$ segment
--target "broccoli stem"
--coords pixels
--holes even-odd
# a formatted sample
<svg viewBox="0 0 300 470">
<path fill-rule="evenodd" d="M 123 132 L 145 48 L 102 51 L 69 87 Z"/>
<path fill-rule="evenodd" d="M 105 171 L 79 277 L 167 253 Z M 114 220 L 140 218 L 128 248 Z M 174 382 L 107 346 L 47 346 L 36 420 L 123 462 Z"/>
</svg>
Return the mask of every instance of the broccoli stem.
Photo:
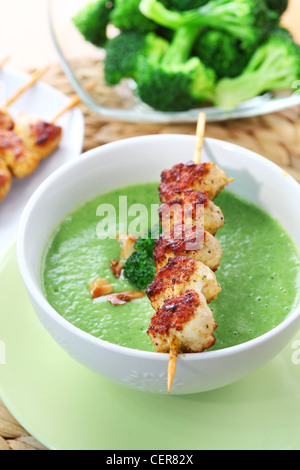
<svg viewBox="0 0 300 470">
<path fill-rule="evenodd" d="M 216 88 L 216 104 L 220 106 L 225 110 L 230 110 L 240 103 L 251 99 L 269 90 L 283 90 L 291 87 L 295 75 L 294 64 L 285 59 L 285 50 L 280 47 L 276 49 L 266 46 L 260 48 L 250 61 L 243 74 L 238 77 L 231 79 L 221 79 Z"/>
<path fill-rule="evenodd" d="M 162 61 L 162 65 L 169 66 L 177 65 L 185 63 L 189 59 L 196 39 L 199 33 L 199 27 L 197 26 L 189 27 L 191 26 L 183 26 L 175 32 L 174 37 L 171 44 Z"/>
<path fill-rule="evenodd" d="M 228 0 L 216 0 L 196 9 L 183 12 L 178 12 L 169 10 L 160 2 L 156 0 L 142 0 L 140 4 L 140 11 L 148 18 L 165 27 L 176 30 L 182 26 L 186 25 L 205 26 L 222 29 L 241 39 L 248 40 L 252 40 L 252 33 L 243 23 L 243 19 L 250 13 L 246 1 L 229 2 Z"/>
</svg>

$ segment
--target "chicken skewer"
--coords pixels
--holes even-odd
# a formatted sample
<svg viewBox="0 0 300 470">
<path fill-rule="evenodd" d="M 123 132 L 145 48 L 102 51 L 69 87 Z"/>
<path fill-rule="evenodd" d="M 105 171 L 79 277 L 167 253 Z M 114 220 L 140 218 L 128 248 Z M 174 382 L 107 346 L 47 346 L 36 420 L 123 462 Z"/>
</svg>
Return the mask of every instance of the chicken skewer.
<svg viewBox="0 0 300 470">
<path fill-rule="evenodd" d="M 177 196 L 181 196 L 184 190 L 188 188 L 194 191 L 198 191 L 205 192 L 210 200 L 214 200 L 217 195 L 227 186 L 230 181 L 227 177 L 224 171 L 211 162 L 209 163 L 203 163 L 199 165 L 193 162 L 191 162 L 184 164 L 179 164 L 168 170 L 162 171 L 162 181 L 159 187 L 159 193 L 162 204 Z"/>
<path fill-rule="evenodd" d="M 172 228 L 167 237 L 165 237 L 162 233 L 156 241 L 154 249 L 153 256 L 156 268 L 156 272 L 160 271 L 167 263 L 170 258 L 181 256 L 194 259 L 203 263 L 214 272 L 218 269 L 223 255 L 221 246 L 218 240 L 212 235 L 196 225 L 192 226 L 187 226 L 177 225 Z"/>
<path fill-rule="evenodd" d="M 204 138 L 206 121 L 206 117 L 205 113 L 201 113 L 198 119 L 196 135 L 196 145 L 194 153 L 194 161 L 195 165 L 200 165 Z M 168 368 L 168 392 L 170 393 L 175 375 L 176 370 L 179 347 L 178 341 L 174 339 L 176 337 L 173 333 L 173 339 L 171 342 L 169 359 Z M 184 191 L 182 193 L 184 202 L 185 197 Z M 212 333 L 216 328 L 216 324 L 212 329 Z M 202 302 L 203 305 L 205 309 L 205 302 Z M 194 316 L 199 318 L 199 314 Z M 200 344 L 197 348 L 201 349 Z M 209 323 L 215 323 L 210 321 Z M 199 300 L 204 300 L 200 298 Z M 204 347 L 204 345 L 201 346 Z"/>
<path fill-rule="evenodd" d="M 59 145 L 62 135 L 62 128 L 54 124 L 57 119 L 61 117 L 68 111 L 77 105 L 81 101 L 77 95 L 62 109 L 56 117 L 52 119 L 49 123 L 23 115 L 17 119 L 14 130 L 0 129 L 0 161 L 5 169 L 6 177 L 8 171 L 10 174 L 10 181 L 12 176 L 18 178 L 25 178 L 34 172 L 38 167 L 40 162 L 54 151 Z M 0 181 L 0 187 L 1 201 L 8 193 L 11 185 L 4 183 L 4 177 Z M 87 86 L 86 90 L 94 88 L 94 83 Z"/>
<path fill-rule="evenodd" d="M 18 99 L 21 95 L 38 81 L 46 72 L 48 68 L 45 68 L 34 73 L 29 81 L 10 98 L 0 110 L 0 177 L 0 201 L 4 199 L 10 190 L 13 176 L 10 167 L 10 165 L 15 162 L 15 176 L 21 176 L 24 171 L 24 164 L 27 170 L 34 171 L 38 164 L 38 158 L 34 155 L 30 155 L 30 153 L 23 145 L 20 139 L 8 131 L 12 131 L 14 127 L 14 122 L 7 109 L 14 101 Z M 9 59 L 7 56 L 0 64 L 0 68 L 4 66 Z"/>
<path fill-rule="evenodd" d="M 201 352 L 214 344 L 215 340 L 213 334 L 217 326 L 208 305 L 212 300 L 216 299 L 221 288 L 211 268 L 216 270 L 222 257 L 222 250 L 220 244 L 213 236 L 224 223 L 224 218 L 222 214 L 222 224 L 213 223 L 211 229 L 212 234 L 205 230 L 205 221 L 198 219 L 192 208 L 189 213 L 188 226 L 182 217 L 172 219 L 170 237 L 165 238 L 163 233 L 156 242 L 154 252 L 154 257 L 157 273 L 154 281 L 148 288 L 146 292 L 156 313 L 153 317 L 148 332 L 149 336 L 157 351 L 169 353 L 168 376 L 168 391 L 170 392 L 175 374 L 178 354 L 186 352 Z M 213 164 L 201 164 L 201 154 L 203 146 L 205 123 L 205 115 L 201 114 L 198 121 L 194 157 L 194 162 L 177 165 L 170 170 L 165 170 L 162 174 L 162 183 L 159 188 L 162 204 L 159 211 L 162 216 L 163 208 L 176 202 L 183 206 L 188 201 L 198 205 L 213 199 L 229 182 L 224 172 Z M 215 220 L 217 212 L 212 205 L 208 214 L 211 220 Z M 186 242 L 197 240 L 194 250 L 187 250 Z M 176 237 L 176 230 L 184 229 L 183 237 Z"/>
<path fill-rule="evenodd" d="M 24 178 L 35 172 L 41 161 L 54 152 L 58 147 L 62 137 L 62 128 L 53 124 L 51 124 L 25 116 L 22 116 L 16 121 L 14 130 L 0 130 L 0 158 L 6 162 L 14 177 L 19 178 Z"/>
<path fill-rule="evenodd" d="M 177 297 L 188 291 L 193 290 L 203 295 L 208 303 L 217 299 L 217 295 L 221 292 L 220 284 L 217 282 L 216 275 L 203 263 L 187 257 L 175 257 L 169 259 L 167 263 L 156 275 L 155 279 L 148 287 L 146 292 L 153 307 L 156 311 L 159 310 L 167 299 Z"/>
<path fill-rule="evenodd" d="M 18 136 L 14 131 L 0 130 L 0 160 L 4 161 L 9 169 L 13 177 L 21 179 L 27 176 L 35 171 L 39 165 L 40 160 L 37 153 L 30 150 Z"/>
<path fill-rule="evenodd" d="M 62 127 L 55 125 L 56 121 L 73 108 L 79 104 L 81 100 L 79 96 L 75 95 L 71 100 L 49 123 L 23 114 L 20 114 L 15 122 L 14 131 L 23 142 L 26 147 L 35 154 L 37 154 L 40 160 L 44 159 L 54 152 L 59 145 L 62 137 Z M 95 86 L 95 81 L 85 87 L 86 91 L 93 89 Z"/>
<path fill-rule="evenodd" d="M 224 224 L 224 216 L 220 208 L 213 203 L 208 197 L 206 193 L 201 191 L 194 191 L 190 189 L 185 189 L 180 195 L 164 203 L 159 206 L 159 216 L 161 223 L 163 232 L 169 232 L 174 226 L 179 224 L 186 225 L 197 225 L 214 236 Z"/>
</svg>

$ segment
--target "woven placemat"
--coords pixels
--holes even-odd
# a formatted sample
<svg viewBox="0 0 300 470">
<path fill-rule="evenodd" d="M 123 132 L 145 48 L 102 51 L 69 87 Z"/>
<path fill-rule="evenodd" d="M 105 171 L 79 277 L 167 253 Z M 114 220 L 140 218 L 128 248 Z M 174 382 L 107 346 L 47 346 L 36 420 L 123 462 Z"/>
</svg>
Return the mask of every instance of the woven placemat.
<svg viewBox="0 0 300 470">
<path fill-rule="evenodd" d="M 282 112 L 268 115 L 240 120 L 235 120 L 219 123 L 207 123 L 206 136 L 241 145 L 262 155 L 276 163 L 300 183 L 300 107 L 295 107 Z M 97 115 L 82 104 L 81 108 L 85 118 L 85 129 L 84 152 L 107 143 L 125 138 L 143 135 L 160 134 L 182 134 L 195 135 L 195 124 L 151 124 L 122 122 Z M 0 401 L 0 450 L 45 450 L 45 448 L 24 430 Z M 91 60 L 79 60 L 72 64 L 77 75 L 87 82 L 99 78 L 99 85 L 96 90 L 99 95 L 106 93 L 106 103 L 109 104 L 109 99 L 115 99 L 113 95 L 107 94 L 107 89 L 101 84 L 99 63 Z M 67 78 L 59 65 L 54 64 L 43 80 L 71 97 L 74 91 Z"/>
</svg>

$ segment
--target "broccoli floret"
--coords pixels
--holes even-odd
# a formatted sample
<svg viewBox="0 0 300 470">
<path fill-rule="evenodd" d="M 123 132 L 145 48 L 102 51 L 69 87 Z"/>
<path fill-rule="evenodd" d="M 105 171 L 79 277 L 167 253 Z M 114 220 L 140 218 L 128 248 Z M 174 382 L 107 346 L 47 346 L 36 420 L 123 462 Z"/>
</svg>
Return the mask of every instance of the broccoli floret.
<svg viewBox="0 0 300 470">
<path fill-rule="evenodd" d="M 141 61 L 138 71 L 137 77 L 138 93 L 142 101 L 155 109 L 162 111 L 184 111 L 198 106 L 201 102 L 211 100 L 213 95 L 215 84 L 215 74 L 213 70 L 205 67 L 198 57 L 190 57 L 194 43 L 199 31 L 199 27 L 186 27 L 184 26 L 175 33 L 174 38 L 167 52 L 160 61 L 150 56 Z"/>
<path fill-rule="evenodd" d="M 132 30 L 144 34 L 153 31 L 157 29 L 157 25 L 153 22 L 142 15 L 139 9 L 140 0 L 115 0 L 115 7 L 113 11 L 111 16 L 111 20 L 114 25 L 121 30 Z"/>
<path fill-rule="evenodd" d="M 210 0 L 169 0 L 167 4 L 166 5 L 167 7 L 178 11 L 184 11 L 194 9 L 202 6 L 206 4 Z"/>
<path fill-rule="evenodd" d="M 147 238 L 139 238 L 136 242 L 134 246 L 135 250 L 139 252 L 143 252 L 147 254 L 150 258 L 153 258 L 153 254 L 156 240 L 156 238 L 151 238 L 151 234 L 150 232 Z"/>
<path fill-rule="evenodd" d="M 166 51 L 168 47 L 168 42 L 152 33 L 145 35 L 132 31 L 123 31 L 116 37 L 108 41 L 106 45 L 106 50 L 105 67 L 104 65 L 106 83 L 111 86 L 116 85 L 124 78 L 131 78 L 135 79 L 139 61 L 143 57 L 149 55 L 147 54 L 162 56 Z"/>
<path fill-rule="evenodd" d="M 227 110 L 232 109 L 240 103 L 253 98 L 267 91 L 291 89 L 293 83 L 300 78 L 300 47 L 295 43 L 290 35 L 286 30 L 280 28 L 271 34 L 267 41 L 257 49 L 244 71 L 240 76 L 232 79 L 225 78 L 220 80 L 216 88 L 216 104 Z"/>
<path fill-rule="evenodd" d="M 113 7 L 113 0 L 96 0 L 98 1 L 89 3 L 81 10 L 77 14 L 73 19 L 75 25 L 86 40 L 90 42 L 94 45 L 98 47 L 102 47 L 105 43 L 107 38 L 106 31 L 109 20 Z"/>
<path fill-rule="evenodd" d="M 152 227 L 145 236 L 138 239 L 135 243 L 134 247 L 135 251 L 126 262 L 124 268 L 124 272 L 125 278 L 129 280 L 134 286 L 143 291 L 154 279 L 156 272 L 153 255 L 156 240 L 162 231 L 161 223 L 157 226 Z"/>
<path fill-rule="evenodd" d="M 135 251 L 127 260 L 124 266 L 124 275 L 127 280 L 133 284 L 136 288 L 140 290 L 144 290 L 154 279 L 156 272 L 154 260 L 148 256 L 147 252 L 143 251 Z"/>
<path fill-rule="evenodd" d="M 288 6 L 288 0 L 266 0 L 267 5 L 269 8 L 269 9 L 274 11 L 280 16 L 285 12 Z"/>
<path fill-rule="evenodd" d="M 226 77 L 232 78 L 241 74 L 246 66 L 255 50 L 257 45 L 255 44 L 251 47 L 243 48 L 240 40 L 230 34 L 220 30 L 207 29 L 202 31 L 195 44 L 194 53 L 207 67 L 214 69 L 218 79 Z"/>
<path fill-rule="evenodd" d="M 257 43 L 260 37 L 264 35 L 278 24 L 279 18 L 275 12 L 268 9 L 264 0 L 211 0 L 205 5 L 199 8 L 187 11 L 181 12 L 169 10 L 160 2 L 156 0 L 142 0 L 140 4 L 140 10 L 145 16 L 161 25 L 175 30 L 184 25 L 195 25 L 205 27 L 218 28 L 229 33 L 242 41 L 244 48 L 249 44 Z"/>
</svg>

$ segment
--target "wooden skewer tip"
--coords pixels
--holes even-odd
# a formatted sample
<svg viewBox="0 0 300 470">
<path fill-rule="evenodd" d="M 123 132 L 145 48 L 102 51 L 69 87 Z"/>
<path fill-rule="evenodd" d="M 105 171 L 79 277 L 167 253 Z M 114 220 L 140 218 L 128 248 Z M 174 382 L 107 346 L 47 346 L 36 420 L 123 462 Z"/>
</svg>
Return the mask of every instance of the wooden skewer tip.
<svg viewBox="0 0 300 470">
<path fill-rule="evenodd" d="M 196 164 L 200 164 L 201 162 L 201 155 L 202 151 L 205 132 L 206 122 L 206 117 L 205 113 L 200 113 L 199 116 L 197 124 L 196 137 L 196 145 L 194 155 L 194 163 Z"/>
<path fill-rule="evenodd" d="M 171 343 L 170 351 L 169 355 L 168 374 L 168 394 L 169 392 L 170 394 L 173 383 L 175 375 L 177 362 L 178 354 L 178 347 L 176 339 L 173 339 Z"/>
<path fill-rule="evenodd" d="M 30 88 L 41 78 L 42 78 L 49 69 L 49 66 L 48 66 L 41 69 L 39 70 L 32 74 L 32 75 L 29 81 L 24 85 L 8 100 L 4 106 L 4 108 L 7 108 L 15 101 L 26 91 Z"/>
<path fill-rule="evenodd" d="M 67 105 L 49 122 L 52 124 L 53 124 L 61 117 L 67 112 L 72 109 L 79 104 L 80 104 L 81 100 L 81 98 L 77 95 L 75 95 L 71 100 L 68 105 Z M 94 89 L 97 84 L 98 83 L 94 81 L 92 82 L 86 86 L 85 85 L 85 90 L 88 91 L 92 91 L 90 90 Z"/>
</svg>

